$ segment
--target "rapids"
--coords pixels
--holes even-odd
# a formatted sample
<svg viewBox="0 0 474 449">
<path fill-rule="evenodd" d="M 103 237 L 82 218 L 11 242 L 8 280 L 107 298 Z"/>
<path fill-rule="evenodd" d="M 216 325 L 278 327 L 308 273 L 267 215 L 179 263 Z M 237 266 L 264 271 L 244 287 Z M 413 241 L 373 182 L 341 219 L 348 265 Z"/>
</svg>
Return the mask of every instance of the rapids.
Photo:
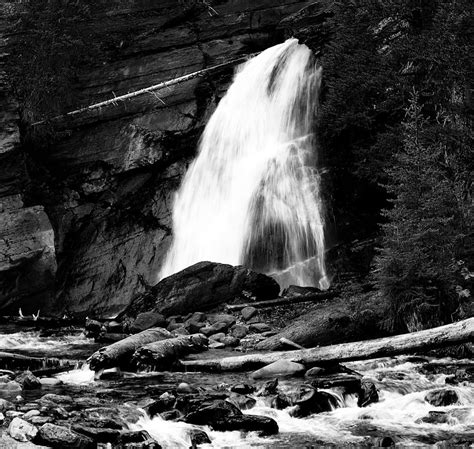
<svg viewBox="0 0 474 449">
<path fill-rule="evenodd" d="M 202 260 L 246 266 L 262 272 L 272 274 L 283 288 L 291 284 L 327 288 L 329 284 L 326 274 L 324 255 L 325 250 L 319 174 L 316 168 L 317 146 L 313 135 L 321 72 L 311 51 L 295 39 L 290 39 L 283 43 L 269 48 L 240 67 L 232 84 L 210 119 L 201 138 L 197 157 L 188 170 L 174 201 L 173 212 L 173 241 L 159 275 L 161 279 Z"/>
<path fill-rule="evenodd" d="M 337 398 L 338 406 L 329 412 L 311 415 L 307 418 L 295 418 L 290 415 L 290 409 L 276 410 L 270 407 L 268 399 L 256 397 L 256 406 L 243 412 L 273 417 L 278 422 L 280 433 L 274 436 L 263 438 L 254 433 L 226 432 L 217 432 L 205 427 L 199 427 L 208 433 L 213 444 L 201 447 L 218 448 L 270 448 L 309 447 L 321 445 L 372 446 L 381 444 L 384 438 L 389 437 L 399 446 L 421 446 L 454 447 L 440 442 L 453 443 L 457 441 L 474 442 L 474 391 L 472 383 L 447 386 L 445 369 L 441 369 L 439 374 L 426 373 L 423 369 L 430 362 L 447 367 L 452 364 L 473 363 L 468 360 L 461 360 L 403 356 L 348 363 L 344 364 L 373 381 L 379 390 L 380 401 L 363 408 L 357 407 L 357 397 L 351 394 L 345 395 L 338 389 L 326 390 Z M 178 383 L 183 382 L 206 389 L 213 389 L 239 383 L 253 383 L 246 373 L 213 374 L 193 373 L 127 373 L 105 380 L 95 381 L 93 373 L 84 362 L 82 368 L 55 375 L 62 383 L 55 386 L 43 387 L 42 391 L 24 391 L 25 400 L 32 400 L 46 393 L 67 394 L 77 398 L 107 398 L 113 404 L 123 404 L 134 409 L 142 417 L 129 423 L 130 429 L 145 429 L 165 448 L 189 448 L 189 431 L 195 426 L 178 422 L 165 421 L 158 416 L 150 419 L 141 408 L 150 398 L 175 389 Z M 23 353 L 31 355 L 37 354 L 36 348 L 56 354 L 62 353 L 65 358 L 78 355 L 80 346 L 84 348 L 83 354 L 90 354 L 92 341 L 78 335 L 42 336 L 40 332 L 29 331 L 2 335 L 0 339 L 0 351 L 16 351 L 24 343 Z M 443 407 L 432 406 L 424 399 L 427 392 L 444 387 L 455 390 L 459 399 L 457 403 Z M 280 380 L 280 388 L 287 393 L 297 390 L 303 379 Z M 442 412 L 447 415 L 443 423 L 422 422 L 430 412 Z M 0 392 L 0 396 L 12 400 L 18 393 Z"/>
</svg>

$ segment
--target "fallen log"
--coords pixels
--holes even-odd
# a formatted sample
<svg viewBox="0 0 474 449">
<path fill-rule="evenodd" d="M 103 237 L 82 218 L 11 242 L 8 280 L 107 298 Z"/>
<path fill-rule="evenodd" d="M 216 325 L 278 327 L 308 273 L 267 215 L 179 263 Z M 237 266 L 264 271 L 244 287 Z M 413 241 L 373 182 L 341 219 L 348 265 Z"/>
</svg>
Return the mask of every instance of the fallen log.
<svg viewBox="0 0 474 449">
<path fill-rule="evenodd" d="M 58 358 L 34 357 L 20 354 L 4 352 L 0 352 L 0 369 L 19 370 L 36 370 L 46 368 L 58 367 L 61 365 L 61 361 Z"/>
<path fill-rule="evenodd" d="M 246 307 L 265 308 L 273 307 L 283 305 L 289 305 L 297 303 L 306 302 L 315 302 L 322 301 L 326 299 L 330 299 L 338 296 L 340 292 L 336 290 L 331 291 L 314 293 L 303 295 L 299 295 L 288 297 L 283 297 L 275 299 L 264 301 L 258 301 L 240 304 L 229 305 L 225 306 L 228 311 L 239 311 Z"/>
<path fill-rule="evenodd" d="M 188 354 L 193 353 L 200 352 L 207 349 L 208 339 L 202 334 L 194 334 L 192 335 L 181 336 L 148 344 L 137 349 L 133 356 L 133 363 L 141 370 L 147 369 L 160 371 L 169 369 L 179 358 Z"/>
<path fill-rule="evenodd" d="M 133 353 L 140 347 L 161 340 L 172 338 L 173 336 L 170 332 L 162 328 L 151 328 L 137 334 L 132 335 L 124 339 L 105 347 L 101 348 L 97 351 L 87 360 L 92 370 L 96 371 L 114 367 L 129 367 Z"/>
<path fill-rule="evenodd" d="M 284 359 L 308 365 L 315 365 L 323 363 L 332 363 L 399 355 L 419 351 L 425 351 L 440 347 L 474 341 L 474 317 L 454 323 L 417 332 L 382 338 L 300 350 L 265 353 L 258 353 L 247 355 L 217 359 L 182 361 L 182 366 L 185 370 L 194 371 L 242 371 L 254 369 Z"/>
</svg>

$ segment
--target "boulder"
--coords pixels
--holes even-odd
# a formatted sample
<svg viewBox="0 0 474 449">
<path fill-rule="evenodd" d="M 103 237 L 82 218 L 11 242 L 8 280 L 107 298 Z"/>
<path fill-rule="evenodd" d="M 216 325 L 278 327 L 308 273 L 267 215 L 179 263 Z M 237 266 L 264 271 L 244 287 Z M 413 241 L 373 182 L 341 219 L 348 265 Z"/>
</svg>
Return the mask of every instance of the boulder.
<svg viewBox="0 0 474 449">
<path fill-rule="evenodd" d="M 449 389 L 437 389 L 439 390 L 434 390 L 427 393 L 425 397 L 425 401 L 436 407 L 448 406 L 456 403 L 460 400 L 455 390 Z"/>
<path fill-rule="evenodd" d="M 207 433 L 202 430 L 198 429 L 191 429 L 189 434 L 191 445 L 192 448 L 201 446 L 199 445 L 207 444 L 211 444 L 211 441 Z"/>
<path fill-rule="evenodd" d="M 309 386 L 304 386 L 300 389 L 298 397 L 294 403 L 296 406 L 291 415 L 299 418 L 308 416 L 316 413 L 329 412 L 338 406 L 338 401 L 332 394 L 322 391 L 318 391 L 314 388 Z"/>
<path fill-rule="evenodd" d="M 15 381 L 19 383 L 22 387 L 23 389 L 28 390 L 39 389 L 42 385 L 40 381 L 33 373 L 29 371 L 26 371 L 21 374 L 15 378 Z"/>
<path fill-rule="evenodd" d="M 234 267 L 230 265 L 211 262 L 200 262 L 162 280 L 148 291 L 135 297 L 130 304 L 120 316 L 123 317 L 127 316 L 134 317 L 143 312 L 152 311 L 161 313 L 166 316 L 208 310 L 220 304 L 231 302 L 245 291 L 249 292 L 259 300 L 273 299 L 278 296 L 280 288 L 277 282 L 268 276 L 253 271 L 240 266 Z"/>
<path fill-rule="evenodd" d="M 353 393 L 358 393 L 361 388 L 361 376 L 354 375 L 343 373 L 339 373 L 319 376 L 309 375 L 306 372 L 305 377 L 310 380 L 311 385 L 316 388 L 323 389 L 339 388 L 343 388 L 346 394 Z"/>
<path fill-rule="evenodd" d="M 120 430 L 108 428 L 101 428 L 86 426 L 81 424 L 77 424 L 72 426 L 72 430 L 77 433 L 85 436 L 92 439 L 96 443 L 113 443 L 117 442 L 121 434 Z"/>
<path fill-rule="evenodd" d="M 306 367 L 302 364 L 283 359 L 272 363 L 252 373 L 250 377 L 254 379 L 259 379 L 281 377 L 285 377 L 302 375 L 306 371 Z"/>
<path fill-rule="evenodd" d="M 236 319 L 234 315 L 228 314 L 212 314 L 208 315 L 208 320 L 211 325 L 217 323 L 226 323 L 229 327 L 233 325 L 236 321 Z"/>
<path fill-rule="evenodd" d="M 39 430 L 35 426 L 20 418 L 16 416 L 11 422 L 9 426 L 8 431 L 11 437 L 18 441 L 23 442 L 32 441 L 36 436 Z"/>
<path fill-rule="evenodd" d="M 157 449 L 161 449 L 161 447 L 149 434 L 149 433 L 143 430 L 138 431 L 133 431 L 123 432 L 120 436 L 117 442 L 117 447 L 130 448 Z"/>
<path fill-rule="evenodd" d="M 244 307 L 241 311 L 242 318 L 246 321 L 247 321 L 253 317 L 257 314 L 257 310 L 256 308 L 251 306 Z"/>
<path fill-rule="evenodd" d="M 208 326 L 202 327 L 200 330 L 201 333 L 207 336 L 210 336 L 218 333 L 225 332 L 226 332 L 230 325 L 228 323 L 222 322 L 218 322 Z"/>
<path fill-rule="evenodd" d="M 65 427 L 50 423 L 46 423 L 39 428 L 38 438 L 39 442 L 55 449 L 73 448 L 82 449 L 95 449 L 96 445 L 93 440 L 83 435 L 81 435 Z"/>
<path fill-rule="evenodd" d="M 231 416 L 224 420 L 215 422 L 211 425 L 213 429 L 219 431 L 234 431 L 257 432 L 262 435 L 273 435 L 279 433 L 279 428 L 277 423 L 273 418 L 257 415 L 240 415 L 236 416 Z"/>
<path fill-rule="evenodd" d="M 162 314 L 155 312 L 144 312 L 137 315 L 136 319 L 134 320 L 130 326 L 130 333 L 138 333 L 147 329 L 154 327 L 166 327 L 167 322 L 165 318 Z"/>
<path fill-rule="evenodd" d="M 224 400 L 214 400 L 216 401 L 202 403 L 197 409 L 189 413 L 185 416 L 184 421 L 190 424 L 201 425 L 208 425 L 212 427 L 216 424 L 228 420 L 230 417 L 243 415 L 242 413 L 236 405 Z"/>
</svg>

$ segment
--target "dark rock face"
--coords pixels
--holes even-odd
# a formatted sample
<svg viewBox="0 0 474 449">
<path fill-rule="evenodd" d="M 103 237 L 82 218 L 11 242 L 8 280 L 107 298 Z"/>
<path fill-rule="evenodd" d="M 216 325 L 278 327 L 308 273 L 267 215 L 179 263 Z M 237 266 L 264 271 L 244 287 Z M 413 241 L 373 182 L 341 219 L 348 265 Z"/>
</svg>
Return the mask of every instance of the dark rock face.
<svg viewBox="0 0 474 449">
<path fill-rule="evenodd" d="M 361 383 L 359 392 L 358 396 L 358 403 L 357 403 L 359 407 L 365 407 L 371 404 L 379 401 L 379 396 L 378 391 L 374 383 L 364 378 Z"/>
<path fill-rule="evenodd" d="M 41 313 L 114 316 L 124 310 L 134 295 L 154 283 L 171 235 L 171 199 L 194 152 L 199 135 L 231 79 L 232 69 L 189 81 L 158 93 L 160 100 L 150 94 L 66 122 L 57 122 L 57 138 L 44 152 L 36 147 L 20 148 L 15 99 L 6 89 L 7 81 L 0 66 L 0 217 L 7 204 L 19 224 L 7 237 L 34 243 L 32 252 L 14 252 L 19 257 L 15 263 L 1 263 L 0 304 L 3 313 L 15 313 L 21 303 L 29 314 L 41 307 Z M 107 99 L 255 52 L 282 41 L 287 24 L 279 25 L 281 21 L 311 3 L 307 1 L 227 0 L 213 5 L 219 15 L 212 15 L 197 2 L 119 0 L 111 3 L 101 2 L 94 5 L 87 20 L 77 23 L 77 29 L 97 51 L 97 56 L 76 74 L 75 93 L 77 107 Z M 7 13 L 20 2 L 0 4 L 0 36 L 5 33 Z M 2 40 L 1 66 L 8 55 L 8 42 Z M 0 234 L 0 259 L 11 250 L 2 246 L 5 236 Z M 36 215 L 34 223 L 27 226 L 22 223 L 24 215 Z M 26 273 L 35 273 L 31 279 L 25 279 Z M 300 25 L 293 21 L 292 32 Z"/>
<path fill-rule="evenodd" d="M 210 262 L 201 262 L 162 280 L 148 292 L 135 298 L 123 314 L 127 316 L 135 316 L 139 313 L 147 311 L 155 311 L 167 316 L 178 314 L 184 314 L 196 311 L 202 311 L 232 300 L 242 294 L 243 290 L 252 292 L 256 297 L 262 300 L 273 298 L 277 296 L 280 288 L 274 279 L 259 273 L 254 272 L 241 266 L 235 267 L 229 265 Z M 231 320 L 224 321 L 227 315 L 215 316 L 215 329 L 205 331 L 203 327 L 200 332 L 210 335 L 228 328 L 236 319 L 230 315 Z"/>
<path fill-rule="evenodd" d="M 425 397 L 425 401 L 436 407 L 447 406 L 454 404 L 459 400 L 458 396 L 455 390 L 447 389 L 440 389 L 438 390 L 430 391 Z"/>
</svg>

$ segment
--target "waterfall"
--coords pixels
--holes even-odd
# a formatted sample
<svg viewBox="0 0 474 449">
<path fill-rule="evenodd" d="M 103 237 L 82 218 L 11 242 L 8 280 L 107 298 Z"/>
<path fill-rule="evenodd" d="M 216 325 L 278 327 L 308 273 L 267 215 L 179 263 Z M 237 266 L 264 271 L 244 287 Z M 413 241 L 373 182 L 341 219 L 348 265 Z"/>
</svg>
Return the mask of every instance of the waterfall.
<svg viewBox="0 0 474 449">
<path fill-rule="evenodd" d="M 316 167 L 316 143 L 313 135 L 321 73 L 310 50 L 295 39 L 291 39 L 268 49 L 239 67 L 232 84 L 209 121 L 202 136 L 197 157 L 188 170 L 175 199 L 173 213 L 173 240 L 160 274 L 162 278 L 203 260 L 246 266 L 273 275 L 283 287 L 292 284 L 325 288 L 329 286 L 324 263 L 324 235 L 321 205 L 319 176 Z"/>
</svg>

